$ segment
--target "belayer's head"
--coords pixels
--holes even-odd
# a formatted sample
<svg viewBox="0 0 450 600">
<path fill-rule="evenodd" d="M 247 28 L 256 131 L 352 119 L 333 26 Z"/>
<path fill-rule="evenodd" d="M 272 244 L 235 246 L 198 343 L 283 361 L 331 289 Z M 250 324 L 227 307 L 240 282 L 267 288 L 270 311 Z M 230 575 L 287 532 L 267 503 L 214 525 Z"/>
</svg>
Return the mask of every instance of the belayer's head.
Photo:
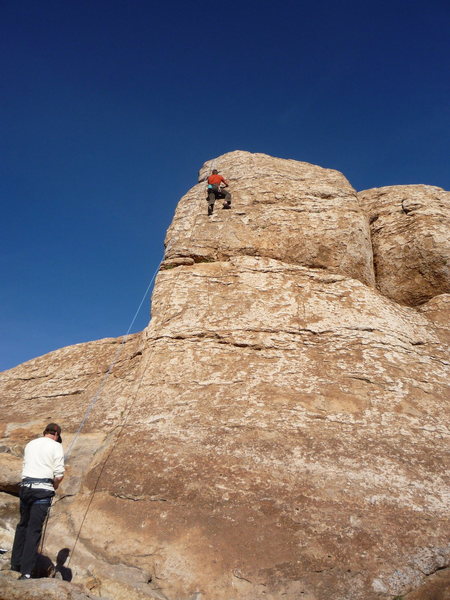
<svg viewBox="0 0 450 600">
<path fill-rule="evenodd" d="M 62 443 L 61 432 L 61 428 L 58 424 L 54 423 L 49 423 L 46 427 L 43 433 L 44 437 L 49 437 L 55 441 Z"/>
<path fill-rule="evenodd" d="M 218 174 L 218 170 L 217 169 L 213 169 L 212 172 L 212 174 Z"/>
</svg>

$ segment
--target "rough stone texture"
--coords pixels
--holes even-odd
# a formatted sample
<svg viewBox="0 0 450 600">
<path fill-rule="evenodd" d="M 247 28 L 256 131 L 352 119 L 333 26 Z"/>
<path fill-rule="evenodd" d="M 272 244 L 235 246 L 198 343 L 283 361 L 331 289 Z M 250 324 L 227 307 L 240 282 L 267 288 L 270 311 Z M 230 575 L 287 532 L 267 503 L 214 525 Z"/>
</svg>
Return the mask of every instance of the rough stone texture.
<svg viewBox="0 0 450 600">
<path fill-rule="evenodd" d="M 428 302 L 418 307 L 419 312 L 423 314 L 433 323 L 436 334 L 444 345 L 450 346 L 450 294 L 443 294 L 432 299 Z"/>
<path fill-rule="evenodd" d="M 448 319 L 449 295 L 437 295 L 416 309 L 394 301 L 373 287 L 372 256 L 365 232 L 364 199 L 357 203 L 352 189 L 341 174 L 305 164 L 236 151 L 213 162 L 231 181 L 234 208 L 207 219 L 203 183 L 182 199 L 167 238 L 167 260 L 157 278 L 152 300 L 152 319 L 146 331 L 127 340 L 108 378 L 102 379 L 119 344 L 111 339 L 63 349 L 3 374 L 2 401 L 3 447 L 18 455 L 24 443 L 43 428 L 38 415 L 65 423 L 64 444 L 71 444 L 83 413 L 97 393 L 98 399 L 70 455 L 68 475 L 53 510 L 47 551 L 54 556 L 64 546 L 71 548 L 74 581 L 98 581 L 97 591 L 115 600 L 159 597 L 171 600 L 330 600 L 372 600 L 416 593 L 413 600 L 426 600 L 426 586 L 446 572 L 450 561 L 448 415 L 449 388 Z M 329 190 L 327 209 L 301 217 L 315 220 L 314 240 L 308 241 L 314 255 L 321 242 L 330 252 L 320 266 L 295 249 L 292 240 L 306 236 L 293 208 L 305 190 Z M 260 203 L 251 180 L 260 175 L 271 203 Z M 270 231 L 271 246 L 257 245 L 258 223 Z M 351 204 L 354 236 L 344 218 Z M 350 249 L 347 257 L 339 245 L 340 234 Z M 249 244 L 242 244 L 246 222 Z M 200 179 L 212 167 L 211 161 L 200 173 Z M 30 398 L 27 411 L 22 399 Z"/>
<path fill-rule="evenodd" d="M 19 511 L 19 498 L 9 493 L 0 493 L 0 548 L 4 549 L 11 548 L 16 524 L 18 519 Z"/>
<path fill-rule="evenodd" d="M 360 192 L 358 196 L 370 219 L 375 268 L 377 285 L 382 294 L 387 296 L 398 302 L 413 306 L 420 304 L 440 294 L 450 292 L 450 193 L 434 186 L 416 185 L 407 185 L 377 188 Z"/>
<path fill-rule="evenodd" d="M 420 587 L 414 591 L 404 596 L 404 600 L 450 600 L 450 568 L 446 568 L 439 571 L 428 577 L 424 584 L 420 585 Z"/>
<path fill-rule="evenodd" d="M 44 579 L 25 581 L 17 581 L 17 573 L 0 573 L 0 600 L 102 600 L 108 600 L 105 598 L 101 599 L 98 595 L 92 596 L 81 591 L 78 587 L 67 582 L 54 579 Z"/>
<path fill-rule="evenodd" d="M 286 262 L 316 268 L 326 268 L 358 279 L 370 285 L 374 285 L 374 279 L 368 219 L 358 202 L 356 193 L 342 173 L 302 162 L 274 158 L 267 155 L 236 151 L 205 163 L 199 174 L 199 184 L 192 188 L 180 201 L 166 238 L 166 259 L 171 267 L 175 261 L 191 258 L 197 262 L 221 260 L 236 255 L 261 256 L 278 259 Z M 233 199 L 233 210 L 223 210 L 218 200 L 213 217 L 207 217 L 206 190 L 206 179 L 212 168 L 217 168 L 229 181 Z"/>
<path fill-rule="evenodd" d="M 0 492 L 5 492 L 18 494 L 21 477 L 22 460 L 8 453 L 0 453 Z"/>
<path fill-rule="evenodd" d="M 43 431 L 43 421 L 63 421 L 67 431 L 76 431 L 80 422 L 80 416 L 87 407 L 88 402 L 98 393 L 99 398 L 90 419 L 95 418 L 100 422 L 94 424 L 96 429 L 110 428 L 120 421 L 122 411 L 127 401 L 129 383 L 134 380 L 134 371 L 140 359 L 140 334 L 134 334 L 125 339 L 106 339 L 67 347 L 29 361 L 12 370 L 6 371 L 1 375 L 2 407 L 6 414 L 14 414 L 16 423 L 2 419 L 0 426 L 0 435 L 8 437 L 8 449 L 21 456 L 21 446 Z M 106 380 L 108 384 L 108 392 L 114 395 L 114 403 L 101 391 Z M 108 376 L 109 367 L 113 367 L 112 375 Z M 64 438 L 66 448 L 68 439 Z"/>
</svg>

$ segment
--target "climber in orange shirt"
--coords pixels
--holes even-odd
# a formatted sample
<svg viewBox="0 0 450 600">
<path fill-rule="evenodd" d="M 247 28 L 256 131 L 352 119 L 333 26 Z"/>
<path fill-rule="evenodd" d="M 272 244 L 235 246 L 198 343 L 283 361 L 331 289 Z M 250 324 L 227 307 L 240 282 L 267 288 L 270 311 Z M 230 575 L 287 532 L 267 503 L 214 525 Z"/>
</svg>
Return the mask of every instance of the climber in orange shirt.
<svg viewBox="0 0 450 600">
<path fill-rule="evenodd" d="M 213 169 L 211 174 L 208 178 L 207 196 L 208 206 L 208 216 L 212 215 L 216 199 L 224 199 L 223 208 L 226 209 L 231 209 L 231 194 L 227 191 L 223 189 L 229 185 L 227 181 L 220 175 L 216 169 Z"/>
</svg>

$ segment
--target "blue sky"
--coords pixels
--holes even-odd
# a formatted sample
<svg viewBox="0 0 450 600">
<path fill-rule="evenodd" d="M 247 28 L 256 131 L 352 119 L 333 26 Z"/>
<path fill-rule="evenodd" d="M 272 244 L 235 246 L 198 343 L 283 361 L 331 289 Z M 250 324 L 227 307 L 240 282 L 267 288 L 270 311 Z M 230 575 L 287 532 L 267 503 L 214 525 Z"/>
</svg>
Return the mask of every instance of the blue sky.
<svg viewBox="0 0 450 600">
<path fill-rule="evenodd" d="M 301 160 L 342 171 L 357 189 L 397 184 L 425 183 L 450 189 L 449 30 L 450 6 L 446 0 L 308 1 L 230 1 L 225 3 L 135 0 L 1 0 L 0 5 L 0 153 L 1 248 L 0 265 L 0 370 L 63 346 L 125 333 L 162 254 L 164 237 L 179 198 L 196 182 L 197 171 L 205 160 L 236 149 Z M 132 330 L 141 330 L 149 320 L 148 299 Z"/>
</svg>

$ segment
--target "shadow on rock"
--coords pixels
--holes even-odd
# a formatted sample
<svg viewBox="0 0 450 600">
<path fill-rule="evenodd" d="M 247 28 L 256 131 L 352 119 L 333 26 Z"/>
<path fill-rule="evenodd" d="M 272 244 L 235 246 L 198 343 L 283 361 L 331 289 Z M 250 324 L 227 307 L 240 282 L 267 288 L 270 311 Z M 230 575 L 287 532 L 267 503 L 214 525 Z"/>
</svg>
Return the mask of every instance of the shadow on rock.
<svg viewBox="0 0 450 600">
<path fill-rule="evenodd" d="M 56 578 L 71 582 L 73 577 L 72 570 L 64 565 L 71 551 L 67 548 L 63 548 L 58 552 L 55 565 L 49 557 L 42 554 L 38 554 L 35 568 L 33 572 L 34 578 Z"/>
<path fill-rule="evenodd" d="M 38 554 L 37 557 L 35 567 L 32 574 L 34 578 L 52 577 L 54 573 L 54 565 L 50 558 L 42 554 Z"/>
<path fill-rule="evenodd" d="M 55 570 L 56 572 L 55 576 L 59 573 L 61 577 L 64 581 L 72 581 L 73 576 L 72 571 L 70 568 L 64 566 L 66 561 L 69 556 L 70 552 L 69 548 L 62 548 L 58 553 L 56 560 L 56 566 Z"/>
</svg>

